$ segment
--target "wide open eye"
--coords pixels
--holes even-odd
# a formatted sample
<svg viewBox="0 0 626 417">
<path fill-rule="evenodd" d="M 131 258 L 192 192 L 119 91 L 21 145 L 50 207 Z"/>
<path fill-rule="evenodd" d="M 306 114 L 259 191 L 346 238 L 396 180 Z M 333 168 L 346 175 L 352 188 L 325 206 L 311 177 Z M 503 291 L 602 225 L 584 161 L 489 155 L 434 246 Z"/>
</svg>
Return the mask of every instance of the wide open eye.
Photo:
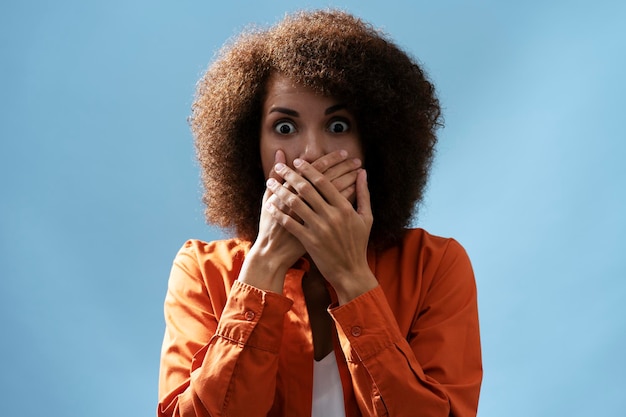
<svg viewBox="0 0 626 417">
<path fill-rule="evenodd" d="M 346 121 L 338 120 L 334 120 L 336 121 L 332 121 L 329 125 L 329 131 L 333 133 L 343 133 L 348 131 L 350 126 L 349 125 Z"/>
<path fill-rule="evenodd" d="M 286 135 L 291 134 L 296 132 L 296 128 L 294 124 L 292 122 L 286 121 L 280 121 L 274 125 L 274 131 L 282 135 Z"/>
</svg>

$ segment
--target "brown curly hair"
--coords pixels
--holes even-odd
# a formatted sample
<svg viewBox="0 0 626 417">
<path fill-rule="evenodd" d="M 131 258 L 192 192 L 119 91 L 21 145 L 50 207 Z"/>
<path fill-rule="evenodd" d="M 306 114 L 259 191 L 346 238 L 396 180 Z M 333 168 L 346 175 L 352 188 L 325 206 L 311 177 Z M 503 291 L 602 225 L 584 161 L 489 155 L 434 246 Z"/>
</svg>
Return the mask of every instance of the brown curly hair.
<svg viewBox="0 0 626 417">
<path fill-rule="evenodd" d="M 198 84 L 190 119 L 205 190 L 203 199 L 207 221 L 221 227 L 234 229 L 239 237 L 254 241 L 258 232 L 261 201 L 266 184 L 261 166 L 259 146 L 262 104 L 264 99 L 266 82 L 271 73 L 279 73 L 322 94 L 336 97 L 347 102 L 356 119 L 364 152 L 364 166 L 367 171 L 374 220 L 369 243 L 377 247 L 386 247 L 399 241 L 410 222 L 417 202 L 421 202 L 433 156 L 437 129 L 440 125 L 440 107 L 432 85 L 418 64 L 384 35 L 369 24 L 345 12 L 331 10 L 299 12 L 288 16 L 267 30 L 247 30 L 225 45 Z"/>
</svg>

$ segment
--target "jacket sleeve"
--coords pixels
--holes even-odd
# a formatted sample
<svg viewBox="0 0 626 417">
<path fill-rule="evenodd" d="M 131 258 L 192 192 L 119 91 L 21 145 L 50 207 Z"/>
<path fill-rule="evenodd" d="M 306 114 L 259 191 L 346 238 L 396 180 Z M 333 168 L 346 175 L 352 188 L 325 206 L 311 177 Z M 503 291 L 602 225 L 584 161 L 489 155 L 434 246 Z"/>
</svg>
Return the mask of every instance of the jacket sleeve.
<svg viewBox="0 0 626 417">
<path fill-rule="evenodd" d="M 346 304 L 330 310 L 337 326 L 340 343 L 348 364 L 358 405 L 363 415 L 378 416 L 447 417 L 468 417 L 476 415 L 482 374 L 478 320 L 476 286 L 470 262 L 463 248 L 455 241 L 451 240 L 437 268 L 437 273 L 430 284 L 423 304 L 413 320 L 409 335 L 402 335 L 381 285 Z"/>
<path fill-rule="evenodd" d="M 163 417 L 220 416 L 227 415 L 266 416 L 274 399 L 279 347 L 282 339 L 284 316 L 293 302 L 281 295 L 260 290 L 235 280 L 229 292 L 222 286 L 229 280 L 222 277 L 204 277 L 192 246 L 188 243 L 177 255 L 171 271 L 164 308 L 166 327 L 161 356 L 158 416 Z M 211 300 L 211 292 L 222 293 L 225 300 L 222 311 L 219 300 Z M 219 274 L 220 268 L 213 268 L 210 263 L 202 271 Z M 214 283 L 219 290 L 209 289 L 207 283 Z"/>
</svg>

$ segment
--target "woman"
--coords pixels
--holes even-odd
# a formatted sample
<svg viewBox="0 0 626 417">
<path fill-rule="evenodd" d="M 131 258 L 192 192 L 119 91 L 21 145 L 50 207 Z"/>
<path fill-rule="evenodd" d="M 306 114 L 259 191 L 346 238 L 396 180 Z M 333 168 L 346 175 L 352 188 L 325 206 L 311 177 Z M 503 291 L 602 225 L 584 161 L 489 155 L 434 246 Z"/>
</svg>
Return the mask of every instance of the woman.
<svg viewBox="0 0 626 417">
<path fill-rule="evenodd" d="M 224 48 L 199 83 L 191 121 L 204 182 L 207 221 L 235 231 L 237 238 L 209 243 L 193 240 L 186 242 L 173 263 L 165 304 L 166 332 L 162 346 L 158 416 L 475 416 L 482 374 L 475 283 L 468 256 L 456 241 L 433 236 L 421 229 L 407 229 L 416 204 L 421 200 L 434 150 L 440 110 L 433 88 L 418 65 L 383 35 L 351 15 L 336 11 L 315 11 L 291 15 L 268 30 L 245 33 Z"/>
</svg>

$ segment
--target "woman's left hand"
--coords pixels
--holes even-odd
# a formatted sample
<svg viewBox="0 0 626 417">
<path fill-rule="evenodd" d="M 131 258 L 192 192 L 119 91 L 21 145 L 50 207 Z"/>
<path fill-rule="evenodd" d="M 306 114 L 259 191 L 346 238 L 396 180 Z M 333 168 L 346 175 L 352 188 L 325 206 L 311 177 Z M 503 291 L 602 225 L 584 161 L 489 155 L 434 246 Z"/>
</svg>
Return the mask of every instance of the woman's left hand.
<svg viewBox="0 0 626 417">
<path fill-rule="evenodd" d="M 278 205 L 268 202 L 264 208 L 270 212 L 277 222 L 298 239 L 312 259 L 320 272 L 336 291 L 341 305 L 372 289 L 378 284 L 367 263 L 367 247 L 373 220 L 365 170 L 359 170 L 356 182 L 356 210 L 352 205 L 325 176 L 304 160 L 296 159 L 293 164 L 297 172 L 281 163 L 275 165 L 274 171 L 291 187 L 285 187 L 275 180 L 270 178 L 267 183 L 272 192 L 294 216 L 288 214 L 280 209 Z"/>
</svg>

